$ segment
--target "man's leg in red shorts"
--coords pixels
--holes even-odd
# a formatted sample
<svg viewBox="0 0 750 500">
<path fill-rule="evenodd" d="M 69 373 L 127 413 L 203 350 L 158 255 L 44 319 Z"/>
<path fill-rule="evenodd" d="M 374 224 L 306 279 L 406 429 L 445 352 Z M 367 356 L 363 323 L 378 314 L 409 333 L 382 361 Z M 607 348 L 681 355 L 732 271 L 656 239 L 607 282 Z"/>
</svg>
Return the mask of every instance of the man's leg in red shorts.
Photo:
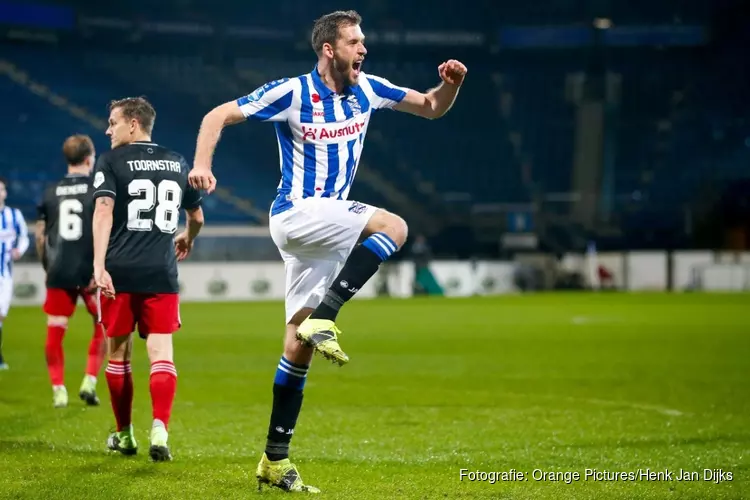
<svg viewBox="0 0 750 500">
<path fill-rule="evenodd" d="M 54 407 L 59 408 L 66 407 L 68 403 L 68 398 L 66 389 L 64 383 L 64 358 L 63 341 L 68 325 L 68 318 L 64 316 L 47 315 L 47 335 L 45 347 L 45 353 L 47 366 L 53 390 L 53 401 Z"/>
<path fill-rule="evenodd" d="M 134 435 L 132 423 L 133 382 L 130 362 L 132 354 L 132 332 L 134 328 L 134 319 L 131 301 L 132 297 L 128 294 L 119 294 L 113 299 L 102 298 L 102 316 L 108 341 L 109 362 L 105 371 L 112 407 L 116 421 L 116 431 L 108 436 L 107 445 L 110 450 L 117 451 L 127 455 L 137 454 L 137 446 Z"/>
<path fill-rule="evenodd" d="M 147 349 L 151 366 L 150 381 L 150 390 L 152 402 L 153 420 L 150 451 L 151 458 L 156 461 L 170 460 L 171 456 L 167 443 L 168 435 L 167 431 L 177 387 L 177 374 L 174 362 L 172 338 L 172 334 L 179 329 L 179 297 L 175 294 L 161 294 L 144 299 L 142 314 L 139 320 L 139 331 L 147 336 Z"/>
<path fill-rule="evenodd" d="M 108 338 L 109 356 L 109 362 L 105 372 L 111 399 L 112 408 L 115 416 L 118 432 L 128 428 L 131 424 L 132 415 L 133 383 L 130 362 L 132 351 L 132 334 Z"/>
<path fill-rule="evenodd" d="M 110 395 L 111 404 L 116 421 L 116 432 L 109 436 L 107 444 L 110 449 L 130 456 L 138 451 L 134 435 L 132 423 L 133 383 L 130 362 L 132 351 L 132 334 L 108 338 L 109 361 L 105 374 Z"/>
<path fill-rule="evenodd" d="M 87 363 L 84 378 L 79 391 L 79 397 L 90 405 L 98 405 L 99 401 L 96 395 L 97 376 L 103 363 L 106 351 L 106 345 L 103 326 L 94 319 L 93 326 L 93 334 L 89 345 L 87 357 Z"/>
<path fill-rule="evenodd" d="M 106 351 L 106 347 L 103 328 L 102 324 L 98 323 L 94 319 L 93 326 L 93 335 L 89 345 L 87 363 L 85 374 L 96 382 L 97 376 L 102 366 Z"/>
<path fill-rule="evenodd" d="M 177 374 L 173 359 L 172 334 L 149 334 L 147 340 L 147 346 L 149 358 L 151 364 L 150 387 L 154 424 L 168 427 L 176 391 L 177 379 Z"/>
<path fill-rule="evenodd" d="M 171 459 L 166 441 L 168 427 L 176 392 L 177 382 L 177 374 L 173 360 L 172 334 L 148 334 L 147 346 L 151 369 L 149 386 L 151 395 L 153 419 L 151 438 L 151 448 L 150 452 L 153 459 L 157 461 Z"/>
<path fill-rule="evenodd" d="M 104 335 L 104 328 L 103 324 L 97 321 L 98 314 L 95 295 L 84 291 L 81 295 L 86 306 L 87 310 L 93 319 L 93 334 L 89 345 L 88 352 L 87 364 L 84 378 L 79 391 L 79 397 L 90 405 L 99 405 L 99 400 L 96 394 L 96 388 L 97 378 L 101 368 L 107 348 Z"/>
<path fill-rule="evenodd" d="M 64 359 L 63 340 L 67 329 L 69 317 L 73 314 L 75 309 L 76 295 L 68 290 L 56 288 L 48 288 L 43 309 L 47 316 L 47 336 L 45 346 L 45 354 L 48 371 L 53 391 L 53 405 L 57 408 L 62 408 L 68 406 L 68 396 L 64 381 Z"/>
</svg>

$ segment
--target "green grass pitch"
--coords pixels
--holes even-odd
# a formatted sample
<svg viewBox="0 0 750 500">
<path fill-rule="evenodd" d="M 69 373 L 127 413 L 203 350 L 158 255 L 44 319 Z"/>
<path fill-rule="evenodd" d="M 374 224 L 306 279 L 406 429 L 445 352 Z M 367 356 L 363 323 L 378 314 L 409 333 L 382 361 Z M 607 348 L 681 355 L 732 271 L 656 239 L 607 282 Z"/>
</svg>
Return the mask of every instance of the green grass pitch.
<svg viewBox="0 0 750 500">
<path fill-rule="evenodd" d="M 742 498 L 750 493 L 750 302 L 747 295 L 558 294 L 487 298 L 354 301 L 341 313 L 342 343 L 352 362 L 340 369 L 316 357 L 309 377 L 303 409 L 291 447 L 304 481 L 322 488 L 324 498 L 360 499 L 443 498 L 696 498 Z M 5 324 L 5 353 L 12 370 L 0 373 L 0 498 L 210 499 L 273 497 L 283 494 L 275 489 L 258 494 L 253 473 L 264 445 L 270 407 L 272 380 L 282 344 L 283 310 L 281 303 L 183 304 L 184 329 L 175 336 L 178 389 L 170 431 L 174 462 L 154 464 L 147 459 L 147 433 L 151 418 L 145 345 L 136 340 L 134 423 L 142 452 L 133 458 L 107 454 L 104 441 L 113 423 L 103 372 L 97 386 L 104 405 L 89 409 L 72 397 L 68 409 L 54 410 L 44 360 L 45 320 L 40 308 L 14 308 Z M 81 379 L 90 329 L 89 320 L 80 308 L 66 337 L 66 384 L 74 397 Z M 673 480 L 597 481 L 585 477 L 586 469 L 615 472 L 672 472 Z M 522 471 L 525 481 L 462 481 L 460 470 L 489 472 Z M 534 479 L 533 471 L 580 473 L 580 479 L 569 482 Z M 704 480 L 704 469 L 722 469 L 722 482 Z M 700 481 L 678 481 L 681 470 L 698 472 Z"/>
</svg>

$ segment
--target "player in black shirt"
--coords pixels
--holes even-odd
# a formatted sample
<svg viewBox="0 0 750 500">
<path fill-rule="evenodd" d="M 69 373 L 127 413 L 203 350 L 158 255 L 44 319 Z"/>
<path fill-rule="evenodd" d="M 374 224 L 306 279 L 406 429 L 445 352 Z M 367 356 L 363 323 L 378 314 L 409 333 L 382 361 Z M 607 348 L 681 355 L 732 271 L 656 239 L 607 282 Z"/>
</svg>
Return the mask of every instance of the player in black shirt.
<svg viewBox="0 0 750 500">
<path fill-rule="evenodd" d="M 98 321 L 95 294 L 92 287 L 93 265 L 93 247 L 91 222 L 93 214 L 93 188 L 90 175 L 95 161 L 94 143 L 86 135 L 74 135 L 66 139 L 63 145 L 63 153 L 68 166 L 67 176 L 47 189 L 39 206 L 36 233 L 37 254 L 41 258 L 46 272 L 46 297 L 43 309 L 47 316 L 47 339 L 45 349 L 48 370 L 53 388 L 53 403 L 55 407 L 65 407 L 68 403 L 68 395 L 64 383 L 64 362 L 63 341 L 70 317 L 74 314 L 78 297 L 82 298 L 87 309 L 94 319 L 94 334 L 89 346 L 87 368 L 79 393 L 80 398 L 90 405 L 99 405 L 99 400 L 96 394 L 96 379 L 102 364 L 105 350 L 103 327 Z"/>
<path fill-rule="evenodd" d="M 177 261 L 187 257 L 203 224 L 200 193 L 188 185 L 189 166 L 181 155 L 152 142 L 151 135 L 156 112 L 148 101 L 139 97 L 113 101 L 110 105 L 109 126 L 106 133 L 110 137 L 112 149 L 99 158 L 94 179 L 95 212 L 93 220 L 94 242 L 94 278 L 102 294 L 102 316 L 109 343 L 109 362 L 106 375 L 118 429 L 108 437 L 108 448 L 126 454 L 134 454 L 137 450 L 131 419 L 133 384 L 130 368 L 131 336 L 137 325 L 141 337 L 145 338 L 151 366 L 150 385 L 153 413 L 153 423 L 150 438 L 150 456 L 155 461 L 170 460 L 167 428 L 175 395 L 177 374 L 173 361 L 172 333 L 180 329 Z M 186 210 L 187 229 L 175 237 L 181 208 Z"/>
</svg>

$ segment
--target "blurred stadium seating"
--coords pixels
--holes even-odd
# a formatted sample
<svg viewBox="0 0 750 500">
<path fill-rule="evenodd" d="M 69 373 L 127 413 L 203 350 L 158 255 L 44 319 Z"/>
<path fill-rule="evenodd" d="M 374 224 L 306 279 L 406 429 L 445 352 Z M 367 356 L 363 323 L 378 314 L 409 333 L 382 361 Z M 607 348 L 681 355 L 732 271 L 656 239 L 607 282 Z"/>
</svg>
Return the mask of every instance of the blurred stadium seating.
<svg viewBox="0 0 750 500">
<path fill-rule="evenodd" d="M 134 53 L 114 54 L 98 50 L 56 49 L 52 58 L 47 47 L 15 46 L 6 55 L 8 61 L 34 81 L 49 87 L 53 92 L 103 120 L 106 115 L 106 104 L 115 96 L 142 94 L 148 96 L 158 110 L 155 138 L 191 157 L 196 133 L 202 117 L 212 106 L 247 93 L 264 82 L 286 75 L 298 75 L 311 70 L 310 61 L 241 60 L 232 68 L 208 65 L 198 57 L 164 56 Z M 379 173 L 410 198 L 439 207 L 447 198 L 464 197 L 474 202 L 527 201 L 508 135 L 498 123 L 498 108 L 490 72 L 485 68 L 477 67 L 475 80 L 468 84 L 449 120 L 420 123 L 417 128 L 412 118 L 389 112 L 381 112 L 366 143 L 365 167 Z M 33 151 L 24 161 L 23 173 L 10 168 L 9 173 L 21 183 L 36 181 L 35 189 L 18 188 L 24 206 L 31 206 L 40 189 L 39 182 L 56 177 L 60 168 L 58 139 L 71 131 L 71 117 L 68 111 L 31 92 L 27 86 L 5 82 L 14 95 L 12 113 L 16 120 L 27 123 L 27 129 L 6 123 L 9 129 L 3 140 L 20 152 Z M 232 194 L 252 200 L 263 210 L 271 202 L 278 179 L 276 138 L 269 127 L 243 127 L 227 130 L 216 157 L 222 185 L 231 187 Z M 366 67 L 371 73 L 389 75 L 399 85 L 425 89 L 435 84 L 435 65 L 408 63 L 403 65 L 373 62 Z M 78 119 L 73 127 L 96 138 L 99 149 L 108 147 L 100 124 Z M 213 207 L 212 218 L 224 222 L 243 220 L 241 214 L 225 203 Z M 384 197 L 365 182 L 357 182 L 355 191 L 375 203 L 384 203 Z M 456 123 L 473 123 L 471 134 L 457 133 Z M 42 136 L 44 149 L 28 147 L 39 142 Z M 532 129 L 533 118 L 527 118 L 526 125 Z M 524 88 L 523 77 L 519 77 L 518 88 Z M 30 179 L 27 171 L 33 166 L 34 176 Z"/>
<path fill-rule="evenodd" d="M 426 123 L 398 113 L 381 112 L 370 128 L 362 162 L 351 196 L 394 209 L 449 248 L 457 225 L 469 225 L 478 240 L 499 241 L 509 209 L 535 212 L 537 227 L 568 234 L 563 239 L 576 246 L 571 235 L 580 228 L 613 246 L 695 246 L 694 224 L 731 181 L 745 175 L 750 142 L 748 66 L 738 42 L 748 37 L 742 29 L 721 44 L 670 48 L 656 43 L 620 48 L 573 45 L 568 49 L 499 50 L 491 33 L 503 24 L 555 23 L 581 31 L 583 11 L 576 3 L 559 0 L 540 9 L 522 5 L 496 7 L 490 2 L 471 2 L 451 16 L 431 11 L 407 27 L 397 22 L 405 17 L 397 2 L 361 2 L 357 5 L 374 37 L 364 71 L 390 78 L 394 83 L 424 90 L 436 84 L 436 54 L 458 54 L 470 63 L 470 76 L 448 118 Z M 237 20 L 233 3 L 181 0 L 150 9 L 148 19 L 138 14 L 138 1 L 126 12 L 114 5 L 88 1 L 75 2 L 84 39 L 58 43 L 5 43 L 2 57 L 5 70 L 0 80 L 7 117 L 2 123 L 0 169 L 11 178 L 12 199 L 30 216 L 45 182 L 57 176 L 62 168 L 58 144 L 72 132 L 90 133 L 101 151 L 108 146 L 103 130 L 109 99 L 129 95 L 147 95 L 158 111 L 155 138 L 192 158 L 196 133 L 203 115 L 213 106 L 250 92 L 268 80 L 309 72 L 314 61 L 303 37 L 312 18 L 335 4 L 325 1 L 314 9 L 299 8 L 295 2 L 281 1 L 256 14 L 252 26 L 267 27 L 281 17 L 287 23 L 283 29 L 270 29 L 249 44 L 218 40 L 207 45 L 199 38 L 150 35 L 144 24 L 175 20 L 195 23 L 186 26 L 233 26 Z M 209 219 L 217 223 L 263 224 L 278 181 L 277 149 L 272 127 L 253 125 L 227 129 L 215 157 L 222 192 L 206 200 Z M 577 115 L 581 91 L 596 77 L 617 82 L 614 100 L 608 103 L 604 171 L 610 182 L 601 188 L 606 210 L 594 218 L 604 226 L 557 218 L 570 216 L 578 199 L 599 194 L 583 192 L 575 181 L 577 141 L 581 131 Z M 407 28 L 447 30 L 457 26 L 466 32 L 480 33 L 481 47 L 399 47 L 383 43 L 383 33 Z M 711 10 L 704 6 L 673 5 L 644 9 L 632 4 L 613 3 L 607 12 L 624 22 L 685 23 L 704 20 Z M 142 28 L 132 32 L 120 27 L 127 40 L 102 40 L 102 19 L 122 19 Z M 427 12 L 428 2 L 416 2 L 408 8 L 413 12 Z M 277 33 L 280 42 L 259 39 Z"/>
</svg>

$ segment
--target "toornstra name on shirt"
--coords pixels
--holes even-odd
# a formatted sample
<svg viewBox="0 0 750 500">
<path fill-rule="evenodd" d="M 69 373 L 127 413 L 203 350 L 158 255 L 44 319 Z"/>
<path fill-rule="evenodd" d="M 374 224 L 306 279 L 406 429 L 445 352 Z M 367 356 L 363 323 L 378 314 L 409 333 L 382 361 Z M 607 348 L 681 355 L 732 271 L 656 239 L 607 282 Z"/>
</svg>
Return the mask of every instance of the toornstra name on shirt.
<svg viewBox="0 0 750 500">
<path fill-rule="evenodd" d="M 126 161 L 131 171 L 167 171 L 181 173 L 181 162 L 165 160 L 132 160 L 130 161 Z"/>
</svg>

